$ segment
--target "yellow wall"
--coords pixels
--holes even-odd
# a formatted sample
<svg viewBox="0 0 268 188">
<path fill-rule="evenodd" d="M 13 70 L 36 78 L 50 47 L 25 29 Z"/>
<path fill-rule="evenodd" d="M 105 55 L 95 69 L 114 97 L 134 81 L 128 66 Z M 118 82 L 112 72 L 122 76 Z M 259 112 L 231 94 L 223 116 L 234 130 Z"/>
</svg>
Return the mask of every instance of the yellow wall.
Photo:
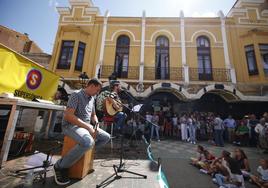
<svg viewBox="0 0 268 188">
<path fill-rule="evenodd" d="M 84 59 L 84 64 L 82 72 L 86 72 L 92 78 L 95 74 L 95 66 L 99 63 L 104 17 L 92 12 L 83 14 L 83 8 L 73 8 L 69 11 L 61 12 L 59 25 L 50 65 L 50 69 L 64 77 L 72 78 L 76 78 L 81 72 L 74 71 L 75 60 L 79 41 L 86 43 L 86 49 Z M 268 44 L 268 27 L 267 16 L 259 19 L 256 13 L 260 9 L 249 9 L 248 13 L 238 14 L 231 12 L 226 21 L 225 26 L 229 56 L 231 67 L 235 68 L 237 81 L 239 83 L 267 83 L 268 79 L 264 74 L 263 67 L 260 57 L 259 47 L 259 43 Z M 212 68 L 216 68 L 225 69 L 226 67 L 224 52 L 224 46 L 221 28 L 221 20 L 218 16 L 217 18 L 185 18 L 185 34 L 186 56 L 186 62 L 189 68 L 198 68 L 197 58 L 196 39 L 198 36 L 205 35 L 210 39 Z M 158 36 L 165 35 L 169 40 L 170 67 L 182 67 L 181 40 L 181 24 L 180 18 L 158 18 L 146 17 L 145 45 L 144 52 L 145 56 L 144 59 L 145 67 L 155 67 L 155 41 Z M 104 50 L 103 65 L 114 65 L 115 59 L 116 40 L 121 35 L 127 35 L 130 39 L 129 66 L 140 66 L 141 46 L 142 17 L 108 17 L 108 23 Z M 60 52 L 62 40 L 75 40 L 75 44 L 72 61 L 70 70 L 62 70 L 56 69 Z M 244 46 L 249 44 L 254 44 L 257 63 L 259 74 L 251 77 L 248 73 Z M 241 9 L 248 5 L 241 4 Z M 76 11 L 71 19 L 72 11 Z M 90 18 L 90 22 L 83 22 Z"/>
</svg>

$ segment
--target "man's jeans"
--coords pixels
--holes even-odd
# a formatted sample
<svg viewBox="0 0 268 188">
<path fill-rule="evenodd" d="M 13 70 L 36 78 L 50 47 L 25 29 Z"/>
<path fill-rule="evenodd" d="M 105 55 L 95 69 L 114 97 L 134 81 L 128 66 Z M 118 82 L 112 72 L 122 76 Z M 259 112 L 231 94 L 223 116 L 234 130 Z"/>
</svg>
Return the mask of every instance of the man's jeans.
<svg viewBox="0 0 268 188">
<path fill-rule="evenodd" d="M 159 131 L 160 127 L 155 125 L 151 124 L 151 138 L 152 140 L 154 136 L 154 132 L 156 132 L 156 139 L 159 140 Z"/>
<path fill-rule="evenodd" d="M 223 130 L 217 130 L 213 131 L 215 132 L 215 139 L 216 145 L 220 146 L 224 146 L 223 134 Z"/>
<path fill-rule="evenodd" d="M 189 126 L 190 140 L 191 142 L 195 142 L 196 140 L 196 129 L 195 125 L 191 125 Z"/>
<path fill-rule="evenodd" d="M 56 167 L 61 168 L 69 168 L 82 157 L 87 150 L 91 149 L 94 145 L 95 143 L 96 147 L 99 147 L 106 144 L 109 140 L 110 139 L 110 135 L 106 132 L 101 129 L 98 129 L 98 132 L 97 137 L 95 142 L 93 138 L 90 134 L 86 129 L 73 125 L 65 125 L 67 126 L 62 126 L 63 130 L 63 132 L 65 135 L 70 137 L 78 143 L 78 144 L 73 147 L 66 155 L 56 162 Z"/>
<path fill-rule="evenodd" d="M 216 173 L 218 174 L 215 174 L 216 181 L 219 186 L 223 186 L 224 184 L 225 176 L 221 175 L 223 174 Z"/>
</svg>

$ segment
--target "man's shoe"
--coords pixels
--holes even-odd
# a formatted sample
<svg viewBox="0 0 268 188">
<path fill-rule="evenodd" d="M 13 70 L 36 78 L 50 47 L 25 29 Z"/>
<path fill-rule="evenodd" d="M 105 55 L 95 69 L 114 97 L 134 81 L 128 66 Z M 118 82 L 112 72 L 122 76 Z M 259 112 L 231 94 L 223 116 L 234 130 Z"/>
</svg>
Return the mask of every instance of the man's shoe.
<svg viewBox="0 0 268 188">
<path fill-rule="evenodd" d="M 69 183 L 70 183 L 70 181 L 67 175 L 68 171 L 68 169 L 63 169 L 57 168 L 54 164 L 53 168 L 55 181 L 58 185 L 65 185 Z"/>
</svg>

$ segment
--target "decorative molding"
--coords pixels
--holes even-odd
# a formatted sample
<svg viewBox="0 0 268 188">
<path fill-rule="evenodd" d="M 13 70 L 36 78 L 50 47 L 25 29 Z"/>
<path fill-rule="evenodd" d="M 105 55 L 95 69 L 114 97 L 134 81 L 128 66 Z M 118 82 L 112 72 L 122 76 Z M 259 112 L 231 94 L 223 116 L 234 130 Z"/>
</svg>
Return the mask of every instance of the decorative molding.
<svg viewBox="0 0 268 188">
<path fill-rule="evenodd" d="M 145 26 L 150 27 L 159 27 L 164 29 L 165 28 L 170 28 L 168 27 L 173 28 L 177 28 L 178 26 L 176 24 L 172 25 L 160 25 L 156 24 L 154 25 L 150 24 L 152 25 L 149 24 Z"/>
<path fill-rule="evenodd" d="M 105 46 L 111 46 L 116 47 L 116 45 L 117 44 L 113 43 L 108 44 L 110 43 L 105 43 Z M 130 44 L 129 47 L 140 47 L 141 45 L 140 44 L 134 45 L 135 44 Z"/>
<path fill-rule="evenodd" d="M 80 5 L 90 6 L 94 6 L 91 0 L 69 0 L 69 2 L 71 6 Z"/>
<path fill-rule="evenodd" d="M 250 19 L 248 13 L 249 10 L 255 10 L 257 16 L 257 20 L 258 22 L 256 23 L 254 21 L 253 23 L 255 24 L 264 24 L 262 23 L 258 23 L 259 22 L 261 21 L 263 21 L 267 23 L 268 23 L 267 20 L 268 19 L 262 19 L 260 15 L 259 10 L 258 8 L 246 8 L 246 13 L 245 17 L 240 17 L 238 18 L 239 24 L 252 24 L 251 20 L 250 22 Z M 242 21 L 242 19 L 248 20 L 246 21 Z"/>
<path fill-rule="evenodd" d="M 239 1 L 235 4 L 235 8 L 238 8 L 242 6 L 247 4 L 250 5 L 257 5 L 261 4 L 265 2 L 265 0 L 237 0 Z"/>
<path fill-rule="evenodd" d="M 124 33 L 128 33 L 132 39 L 133 42 L 140 42 L 140 40 L 136 40 L 134 33 L 129 30 L 125 29 L 120 29 L 122 30 L 118 30 L 113 33 L 110 40 L 107 40 L 106 38 L 107 43 L 109 41 L 115 42 L 114 41 L 115 36 L 119 33 L 126 34 Z"/>
<path fill-rule="evenodd" d="M 159 30 L 156 31 L 152 34 L 150 39 L 149 42 L 153 42 L 153 40 L 156 34 L 157 35 L 159 33 L 166 33 L 170 38 L 171 36 L 172 42 L 176 42 L 175 37 L 170 31 L 163 29 Z M 148 42 L 148 40 L 145 41 Z"/>
<path fill-rule="evenodd" d="M 128 24 L 130 23 L 126 24 L 121 23 L 115 24 L 117 23 L 113 24 L 115 23 L 108 23 L 108 26 L 113 27 L 111 26 L 120 27 L 142 27 L 138 24 Z"/>
<path fill-rule="evenodd" d="M 219 43 L 218 42 L 215 36 L 212 32 L 205 30 L 199 30 L 197 31 L 196 31 L 192 34 L 191 39 L 190 41 L 185 41 L 188 42 L 193 42 L 196 35 L 200 33 L 206 33 L 210 35 L 214 41 L 215 43 Z"/>
<path fill-rule="evenodd" d="M 266 17 L 268 17 L 268 10 L 266 9 L 261 12 L 261 16 Z"/>
<path fill-rule="evenodd" d="M 71 25 L 74 26 L 96 26 L 99 24 L 85 23 L 75 23 L 71 22 L 73 23 L 68 22 L 66 23 L 59 23 L 59 25 L 64 26 L 66 25 L 71 26 Z"/>
<path fill-rule="evenodd" d="M 65 14 L 71 14 L 71 11 L 69 7 L 56 7 L 57 10 L 60 15 Z"/>
<path fill-rule="evenodd" d="M 192 95 L 188 93 L 185 89 L 178 85 L 173 83 L 170 83 L 170 89 L 172 89 L 172 90 L 177 92 L 180 93 L 181 96 L 185 99 L 191 99 L 192 97 Z M 147 97 L 151 95 L 151 94 L 155 92 L 155 90 L 163 88 L 162 83 L 159 83 L 152 85 L 153 90 L 151 90 L 151 87 L 149 87 L 142 93 L 141 94 L 142 97 Z"/>
<path fill-rule="evenodd" d="M 69 11 L 72 12 L 67 15 L 63 15 L 62 17 L 62 21 L 61 19 L 60 23 L 72 23 L 79 22 L 86 23 L 90 23 L 91 21 L 92 16 L 86 16 L 85 9 L 86 8 L 81 6 L 77 6 L 75 7 L 71 7 L 73 8 Z M 81 18 L 84 18 L 89 20 L 73 20 L 75 11 L 75 9 L 82 9 L 82 13 Z M 68 20 L 66 22 L 66 19 L 72 19 L 72 21 Z"/>
<path fill-rule="evenodd" d="M 233 8 L 228 15 L 230 17 L 238 16 L 238 22 L 239 24 L 243 24 L 252 25 L 252 24 L 257 25 L 263 25 L 264 23 L 268 24 L 268 19 L 266 18 L 261 18 L 264 17 L 268 17 L 268 10 L 265 10 L 260 13 L 258 8 L 252 7 L 247 7 L 243 8 Z M 248 12 L 251 10 L 254 10 L 256 12 L 256 16 L 257 16 L 256 22 L 254 22 L 251 20 L 250 20 Z"/>
<path fill-rule="evenodd" d="M 195 45 L 186 45 L 186 48 L 197 48 L 197 46 Z M 213 46 L 215 45 L 212 46 L 211 44 L 210 48 L 223 48 L 223 45 L 219 46 Z"/>
<path fill-rule="evenodd" d="M 234 88 L 236 90 L 236 94 L 232 94 L 234 95 L 234 98 L 238 98 L 238 100 L 243 100 L 245 97 L 240 91 L 233 87 L 228 85 L 222 84 L 224 87 L 224 89 L 220 91 L 224 92 L 228 92 L 233 93 Z M 199 99 L 205 94 L 204 89 L 205 88 L 206 93 L 207 92 L 211 91 L 216 90 L 215 88 L 215 84 L 211 84 L 213 85 L 209 85 L 203 88 L 200 89 L 197 93 L 198 94 L 195 94 L 193 99 Z"/>
</svg>

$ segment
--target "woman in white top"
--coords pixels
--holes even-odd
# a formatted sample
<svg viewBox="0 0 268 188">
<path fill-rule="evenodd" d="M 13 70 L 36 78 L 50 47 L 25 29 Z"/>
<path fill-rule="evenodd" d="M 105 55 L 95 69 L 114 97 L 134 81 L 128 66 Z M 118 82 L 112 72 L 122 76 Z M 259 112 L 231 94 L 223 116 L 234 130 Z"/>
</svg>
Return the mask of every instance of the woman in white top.
<svg viewBox="0 0 268 188">
<path fill-rule="evenodd" d="M 185 114 L 184 113 L 180 119 L 181 129 L 181 137 L 182 141 L 187 141 L 188 137 L 187 132 L 187 118 Z"/>
</svg>

